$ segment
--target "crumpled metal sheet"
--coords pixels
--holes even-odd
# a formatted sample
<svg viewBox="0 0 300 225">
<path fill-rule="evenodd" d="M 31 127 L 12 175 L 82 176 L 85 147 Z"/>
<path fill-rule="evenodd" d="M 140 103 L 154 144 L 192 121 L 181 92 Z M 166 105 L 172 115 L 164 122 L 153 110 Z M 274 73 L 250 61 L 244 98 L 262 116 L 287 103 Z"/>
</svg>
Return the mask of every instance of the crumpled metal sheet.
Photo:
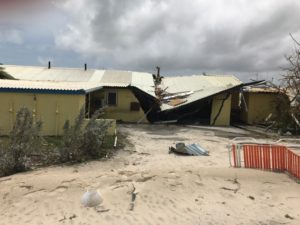
<svg viewBox="0 0 300 225">
<path fill-rule="evenodd" d="M 170 150 L 176 153 L 188 155 L 197 156 L 207 156 L 209 155 L 209 151 L 208 151 L 202 147 L 198 144 L 194 144 L 186 145 L 183 143 L 181 142 L 176 144 L 176 148 L 171 147 Z"/>
<path fill-rule="evenodd" d="M 185 148 L 189 155 L 195 155 L 200 156 L 198 155 L 208 156 L 209 154 L 209 152 L 203 148 L 198 144 L 193 144 L 185 146 Z"/>
</svg>

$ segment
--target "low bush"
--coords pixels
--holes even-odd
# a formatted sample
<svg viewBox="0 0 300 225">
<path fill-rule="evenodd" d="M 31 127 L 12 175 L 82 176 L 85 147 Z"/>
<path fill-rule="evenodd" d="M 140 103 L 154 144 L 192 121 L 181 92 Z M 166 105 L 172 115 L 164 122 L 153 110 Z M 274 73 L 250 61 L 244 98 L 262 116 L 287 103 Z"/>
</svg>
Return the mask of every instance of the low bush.
<svg viewBox="0 0 300 225">
<path fill-rule="evenodd" d="M 69 120 L 66 121 L 64 125 L 64 131 L 62 141 L 62 145 L 60 149 L 60 162 L 76 161 L 81 162 L 79 161 L 84 161 L 83 153 L 81 150 L 81 148 L 83 140 L 83 133 L 82 128 L 84 124 L 84 120 L 85 116 L 84 113 L 84 109 L 81 109 L 80 113 L 79 114 L 75 120 L 74 125 L 71 126 Z"/>
<path fill-rule="evenodd" d="M 103 142 L 107 132 L 108 127 L 110 126 L 110 122 L 103 120 L 96 120 L 103 112 L 102 110 L 99 110 L 94 113 L 92 117 L 89 121 L 85 127 L 84 121 L 85 117 L 84 113 L 84 109 L 82 109 L 77 117 L 73 126 L 70 126 L 70 122 L 66 120 L 64 127 L 63 141 L 63 145 L 60 152 L 61 158 L 61 162 L 65 162 L 72 161 L 81 162 L 90 159 L 105 157 L 108 153 L 108 148 L 102 148 Z"/>
<path fill-rule="evenodd" d="M 111 124 L 112 123 L 106 120 L 97 120 L 98 117 L 103 113 L 102 110 L 99 110 L 95 112 L 90 120 L 84 130 L 83 138 L 83 142 L 82 149 L 86 155 L 90 158 L 99 158 L 106 157 L 109 153 L 107 148 L 103 148 L 104 139 L 107 133 L 107 129 Z"/>
<path fill-rule="evenodd" d="M 110 148 L 106 146 L 102 146 L 106 144 L 105 139 L 108 127 L 110 126 L 110 122 L 103 120 L 98 120 L 99 116 L 104 112 L 101 110 L 96 111 L 86 125 L 84 109 L 81 110 L 74 122 L 74 125 L 70 125 L 70 121 L 66 121 L 64 125 L 64 132 L 62 137 L 47 137 L 43 138 L 40 136 L 41 122 L 34 123 L 32 113 L 26 108 L 21 108 L 17 114 L 15 123 L 9 137 L 5 138 L 5 142 L 0 142 L 0 176 L 4 176 L 24 171 L 33 166 L 38 166 L 55 164 L 61 162 L 82 162 L 91 159 L 106 157 L 110 152 Z"/>
<path fill-rule="evenodd" d="M 12 130 L 9 137 L 8 146 L 2 146 L 0 150 L 0 159 L 1 157 L 0 166 L 1 174 L 6 175 L 23 171 L 27 169 L 28 160 L 31 153 L 37 151 L 39 147 L 40 141 L 40 137 L 39 133 L 41 128 L 41 122 L 34 123 L 33 118 L 31 112 L 27 108 L 23 107 L 17 113 L 15 122 Z"/>
</svg>

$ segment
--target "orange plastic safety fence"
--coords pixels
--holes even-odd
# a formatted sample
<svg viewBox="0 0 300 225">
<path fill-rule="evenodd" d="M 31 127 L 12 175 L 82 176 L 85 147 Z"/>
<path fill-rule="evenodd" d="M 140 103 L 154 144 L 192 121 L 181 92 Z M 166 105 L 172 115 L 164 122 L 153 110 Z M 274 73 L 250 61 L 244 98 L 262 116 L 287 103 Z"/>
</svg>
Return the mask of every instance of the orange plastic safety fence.
<svg viewBox="0 0 300 225">
<path fill-rule="evenodd" d="M 266 170 L 270 170 L 280 172 L 286 171 L 296 177 L 300 179 L 300 155 L 298 155 L 286 147 L 277 145 L 257 144 L 246 144 L 242 145 L 242 149 L 244 162 L 244 168 L 254 168 Z M 237 154 L 237 146 L 232 144 L 232 149 L 233 163 L 234 167 L 238 167 L 237 162 L 240 162 L 240 159 L 236 158 L 240 156 L 240 154 Z"/>
</svg>

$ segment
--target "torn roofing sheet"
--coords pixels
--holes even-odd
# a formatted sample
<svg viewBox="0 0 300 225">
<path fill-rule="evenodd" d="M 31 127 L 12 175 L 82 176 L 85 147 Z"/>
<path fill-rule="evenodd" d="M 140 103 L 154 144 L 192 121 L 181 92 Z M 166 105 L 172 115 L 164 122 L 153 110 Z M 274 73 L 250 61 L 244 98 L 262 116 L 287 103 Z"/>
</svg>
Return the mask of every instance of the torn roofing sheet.
<svg viewBox="0 0 300 225">
<path fill-rule="evenodd" d="M 226 76 L 216 75 L 212 76 L 196 75 L 190 76 L 166 77 L 162 80 L 161 87 L 162 89 L 166 89 L 168 93 L 173 94 L 181 92 L 189 92 L 193 93 L 182 99 L 187 100 L 181 104 L 173 106 L 167 103 L 163 102 L 161 106 L 161 111 L 177 108 L 195 101 L 202 99 L 238 86 L 242 84 L 242 82 L 234 76 L 229 76 L 231 75 Z"/>
<path fill-rule="evenodd" d="M 176 148 L 172 147 L 169 148 L 171 151 L 176 153 L 188 155 L 197 156 L 207 156 L 209 155 L 209 151 L 208 151 L 202 147 L 198 144 L 193 144 L 185 145 L 185 143 L 181 142 L 177 143 L 176 144 Z"/>
</svg>

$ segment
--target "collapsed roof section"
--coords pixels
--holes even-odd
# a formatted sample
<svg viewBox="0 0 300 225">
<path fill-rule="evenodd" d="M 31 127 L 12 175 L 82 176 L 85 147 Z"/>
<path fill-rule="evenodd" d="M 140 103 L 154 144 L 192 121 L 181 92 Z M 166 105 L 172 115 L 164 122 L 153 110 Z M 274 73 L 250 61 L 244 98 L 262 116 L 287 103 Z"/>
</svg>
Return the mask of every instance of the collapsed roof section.
<svg viewBox="0 0 300 225">
<path fill-rule="evenodd" d="M 240 80 L 233 76 L 226 76 L 216 75 L 212 76 L 196 75 L 191 76 L 169 77 L 164 78 L 161 84 L 161 89 L 165 90 L 163 94 L 161 108 L 162 111 L 166 110 L 170 110 L 175 108 L 182 107 L 195 101 L 207 98 L 208 97 L 220 93 L 238 86 L 242 84 Z"/>
<path fill-rule="evenodd" d="M 238 90 L 243 86 L 249 84 L 243 84 L 240 80 L 233 76 L 209 75 L 211 76 L 201 75 L 195 75 L 191 76 L 164 77 L 162 80 L 161 77 L 154 76 L 155 90 L 155 98 L 142 91 L 135 87 L 131 89 L 140 102 L 143 109 L 147 115 L 147 119 L 151 122 L 164 122 L 162 121 L 180 122 L 186 120 L 195 120 L 199 121 L 202 120 L 205 124 L 210 118 L 211 114 L 212 100 L 214 96 L 224 93 L 230 94 L 232 90 Z"/>
</svg>

